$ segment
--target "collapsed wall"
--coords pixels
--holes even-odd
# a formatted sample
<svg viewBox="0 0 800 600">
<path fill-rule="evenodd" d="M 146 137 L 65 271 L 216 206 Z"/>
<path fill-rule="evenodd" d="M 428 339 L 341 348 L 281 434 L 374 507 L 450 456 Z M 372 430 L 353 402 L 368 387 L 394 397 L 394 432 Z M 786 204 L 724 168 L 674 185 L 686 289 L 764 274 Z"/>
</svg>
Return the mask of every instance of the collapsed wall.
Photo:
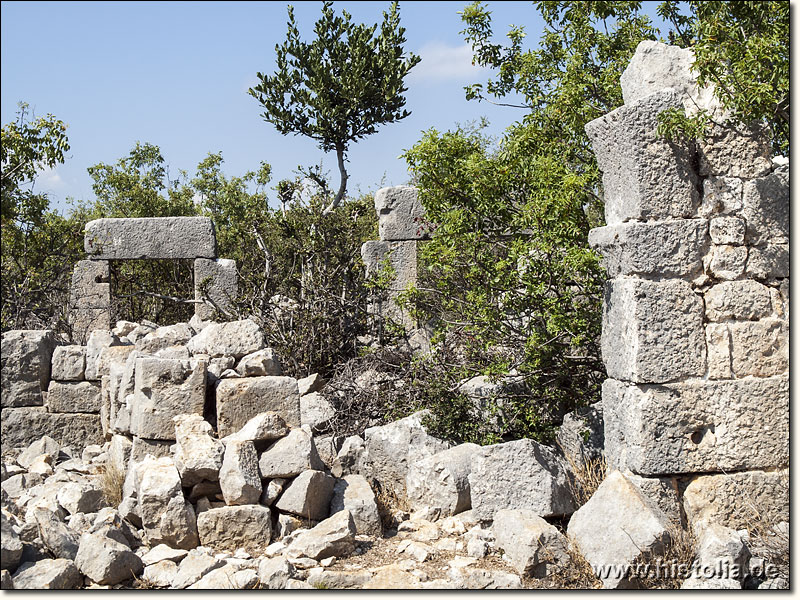
<svg viewBox="0 0 800 600">
<path fill-rule="evenodd" d="M 689 521 L 708 519 L 739 529 L 758 511 L 788 520 L 789 405 L 788 350 L 789 324 L 789 175 L 787 159 L 770 160 L 769 132 L 755 126 L 747 128 L 734 124 L 690 73 L 691 51 L 644 41 L 622 78 L 624 106 L 586 125 L 604 179 L 606 227 L 591 230 L 589 243 L 602 254 L 609 277 L 605 290 L 601 347 L 608 376 L 602 391 L 605 426 L 605 453 L 611 467 L 643 477 L 661 495 L 683 496 L 683 508 Z M 715 122 L 705 140 L 668 142 L 657 135 L 658 113 L 672 107 L 709 110 Z"/>
</svg>

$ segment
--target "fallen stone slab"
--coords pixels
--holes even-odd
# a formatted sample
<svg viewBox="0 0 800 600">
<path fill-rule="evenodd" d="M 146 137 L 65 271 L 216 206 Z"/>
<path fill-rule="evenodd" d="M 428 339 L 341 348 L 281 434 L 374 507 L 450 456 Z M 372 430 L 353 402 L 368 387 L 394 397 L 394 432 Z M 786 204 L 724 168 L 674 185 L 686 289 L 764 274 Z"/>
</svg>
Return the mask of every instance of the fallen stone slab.
<svg viewBox="0 0 800 600">
<path fill-rule="evenodd" d="M 175 425 L 176 448 L 173 459 L 181 479 L 182 487 L 194 486 L 204 480 L 215 481 L 219 479 L 219 471 L 222 466 L 225 449 L 224 445 L 212 436 L 213 430 L 210 424 L 200 414 L 182 415 L 173 418 Z"/>
<path fill-rule="evenodd" d="M 461 444 L 410 464 L 406 478 L 406 486 L 408 499 L 414 511 L 423 511 L 427 519 L 434 520 L 450 516 L 471 508 L 471 501 L 469 477 L 471 470 L 472 456 L 481 449 L 477 444 Z"/>
<path fill-rule="evenodd" d="M 258 505 L 244 505 L 213 508 L 200 514 L 197 519 L 197 524 L 200 540 L 203 546 L 209 546 L 217 549 L 234 551 L 240 548 L 256 553 L 269 545 L 272 532 L 272 524 L 270 508 Z"/>
<path fill-rule="evenodd" d="M 99 415 L 78 413 L 49 413 L 44 406 L 39 407 L 3 408 L 0 420 L 0 434 L 3 449 L 26 446 L 41 437 L 41 433 L 47 431 L 61 446 L 69 446 L 77 450 L 81 450 L 90 444 L 103 444 L 104 438 Z"/>
<path fill-rule="evenodd" d="M 325 381 L 319 374 L 315 373 L 304 378 L 298 379 L 298 387 L 300 397 L 310 393 L 319 391 L 325 386 Z"/>
<path fill-rule="evenodd" d="M 13 585 L 15 590 L 36 589 L 67 590 L 83 588 L 84 579 L 73 561 L 61 558 L 56 559 L 45 559 L 35 562 L 29 562 L 22 565 L 13 576 Z"/>
<path fill-rule="evenodd" d="M 140 338 L 135 343 L 135 347 L 137 351 L 143 354 L 154 354 L 168 348 L 178 346 L 183 346 L 193 337 L 194 333 L 187 323 L 178 323 L 173 325 L 159 327 Z"/>
<path fill-rule="evenodd" d="M 495 512 L 505 508 L 527 509 L 543 517 L 572 514 L 576 507 L 570 488 L 570 473 L 565 461 L 554 450 L 529 439 L 522 439 L 506 443 L 486 446 L 473 454 L 469 477 L 472 511 L 480 519 L 492 519 Z"/>
<path fill-rule="evenodd" d="M 280 376 L 283 375 L 283 369 L 276 353 L 272 348 L 266 348 L 249 354 L 240 359 L 235 369 L 240 377 Z"/>
<path fill-rule="evenodd" d="M 0 515 L 0 568 L 14 572 L 13 571 L 17 568 L 21 561 L 23 553 L 23 544 L 12 526 L 12 522 L 7 516 L 4 509 Z"/>
<path fill-rule="evenodd" d="M 288 484 L 275 505 L 277 509 L 303 517 L 310 520 L 320 521 L 328 517 L 331 497 L 335 483 L 335 478 L 321 471 L 309 470 L 301 473 Z"/>
<path fill-rule="evenodd" d="M 302 429 L 293 429 L 287 436 L 279 440 L 261 454 L 259 461 L 259 470 L 261 478 L 265 479 L 294 477 L 305 471 L 311 470 L 318 471 L 324 470 L 324 465 L 319 457 L 313 438 L 309 433 Z"/>
<path fill-rule="evenodd" d="M 229 563 L 209 572 L 196 582 L 186 589 L 226 589 L 235 590 L 256 589 L 259 582 L 259 578 L 255 569 L 241 569 Z"/>
<path fill-rule="evenodd" d="M 100 384 L 94 381 L 64 382 L 50 381 L 46 406 L 49 412 L 54 413 L 100 413 L 101 405 Z"/>
<path fill-rule="evenodd" d="M 39 457 L 43 455 L 47 455 L 55 459 L 60 452 L 61 444 L 50 436 L 44 435 L 26 447 L 23 451 L 16 459 L 17 464 L 26 469 Z"/>
<path fill-rule="evenodd" d="M 210 322 L 196 335 L 188 342 L 187 346 L 192 354 L 206 354 L 212 357 L 232 356 L 237 359 L 253 353 L 264 348 L 264 335 L 257 323 L 249 319 L 226 322 L 222 323 Z"/>
<path fill-rule="evenodd" d="M 519 574 L 539 578 L 545 577 L 565 568 L 570 560 L 568 552 L 568 541 L 555 527 L 531 511 L 515 509 L 502 509 L 495 514 L 492 528 L 495 538 L 495 545 L 504 551 L 504 555 Z"/>
<path fill-rule="evenodd" d="M 703 526 L 697 541 L 696 554 L 696 563 L 704 577 L 729 578 L 742 582 L 749 572 L 749 564 L 751 553 L 742 534 L 730 528 L 714 523 L 710 523 Z"/>
<path fill-rule="evenodd" d="M 259 414 L 248 420 L 242 428 L 226 437 L 225 441 L 231 440 L 250 441 L 258 443 L 271 441 L 279 439 L 285 436 L 290 432 L 284 420 L 279 414 L 272 412 L 265 412 Z"/>
<path fill-rule="evenodd" d="M 143 571 L 142 579 L 147 582 L 150 586 L 166 588 L 171 586 L 179 570 L 179 565 L 170 560 L 165 559 L 154 563 L 146 564 Z"/>
<path fill-rule="evenodd" d="M 257 504 L 262 492 L 262 484 L 259 476 L 258 457 L 253 441 L 230 440 L 225 447 L 224 459 L 219 475 L 220 488 L 227 505 L 235 505 Z"/>
<path fill-rule="evenodd" d="M 78 345 L 70 345 L 66 346 L 57 346 L 53 349 L 51 369 L 51 376 L 53 380 L 66 381 L 81 381 L 84 377 L 86 358 L 86 347 Z"/>
<path fill-rule="evenodd" d="M 157 259 L 173 259 L 216 258 L 216 242 L 213 221 L 206 217 L 153 217 L 151 218 L 104 218 L 88 222 L 85 227 L 84 249 L 93 260 Z"/>
<path fill-rule="evenodd" d="M 62 521 L 51 511 L 45 508 L 37 508 L 33 512 L 40 538 L 46 549 L 56 558 L 63 558 L 71 560 L 75 560 L 79 547 L 80 536 Z"/>
<path fill-rule="evenodd" d="M 1 408 L 14 407 L 39 406 L 43 404 L 42 391 L 46 391 L 51 372 L 51 359 L 55 346 L 55 340 L 53 332 L 49 330 L 12 330 L 4 332 L 0 338 L 0 404 Z"/>
<path fill-rule="evenodd" d="M 59 489 L 56 497 L 59 503 L 69 514 L 86 513 L 93 513 L 108 505 L 107 504 L 100 481 L 94 478 L 86 478 L 76 481 L 67 482 Z"/>
<path fill-rule="evenodd" d="M 101 585 L 116 584 L 132 578 L 141 574 L 144 568 L 142 561 L 130 548 L 113 539 L 97 534 L 86 533 L 81 536 L 79 549 L 75 559 L 75 563 L 79 570 L 93 581 Z"/>
<path fill-rule="evenodd" d="M 382 523 L 374 493 L 366 479 L 362 475 L 352 474 L 336 480 L 330 506 L 330 515 L 335 514 L 340 511 L 347 510 L 352 515 L 358 535 L 367 535 L 381 537 L 383 532 Z"/>
<path fill-rule="evenodd" d="M 314 528 L 300 532 L 287 549 L 288 556 L 305 556 L 314 560 L 321 560 L 333 556 L 339 557 L 349 555 L 355 549 L 355 542 L 356 528 L 352 516 L 347 510 L 339 512 L 318 524 Z"/>
<path fill-rule="evenodd" d="M 138 514 L 141 519 L 146 537 L 151 546 L 163 543 L 177 548 L 190 549 L 198 545 L 198 533 L 195 513 L 191 505 L 185 501 L 181 487 L 181 481 L 177 470 L 169 456 L 156 459 L 148 456 L 137 468 L 137 472 L 141 473 L 141 479 L 137 487 Z"/>
<path fill-rule="evenodd" d="M 613 471 L 607 476 L 587 503 L 572 515 L 567 531 L 583 555 L 596 572 L 606 588 L 620 588 L 630 586 L 632 581 L 619 570 L 633 564 L 636 559 L 649 552 L 656 556 L 663 551 L 670 537 L 668 519 L 653 502 L 648 499 L 618 471 Z"/>
<path fill-rule="evenodd" d="M 294 566 L 285 558 L 281 556 L 265 558 L 259 562 L 258 573 L 259 580 L 264 587 L 272 590 L 285 589 L 288 580 L 295 576 L 296 570 Z"/>
<path fill-rule="evenodd" d="M 290 377 L 266 376 L 264 377 L 232 378 L 220 380 L 216 388 L 217 410 L 217 425 L 219 436 L 224 437 L 237 432 L 252 418 L 264 412 L 274 412 L 281 416 L 288 426 L 298 427 L 300 423 L 300 406 L 296 379 Z"/>
</svg>

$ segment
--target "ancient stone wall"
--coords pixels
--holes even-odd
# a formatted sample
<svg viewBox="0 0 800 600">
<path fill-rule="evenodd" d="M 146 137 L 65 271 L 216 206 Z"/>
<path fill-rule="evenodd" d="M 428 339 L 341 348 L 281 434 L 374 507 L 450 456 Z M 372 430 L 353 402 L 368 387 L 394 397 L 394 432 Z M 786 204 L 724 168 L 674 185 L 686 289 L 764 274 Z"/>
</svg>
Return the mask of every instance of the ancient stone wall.
<svg viewBox="0 0 800 600">
<path fill-rule="evenodd" d="M 739 528 L 756 509 L 788 514 L 788 490 L 765 499 L 762 488 L 777 489 L 788 476 L 789 446 L 789 296 L 789 173 L 786 159 L 770 160 L 770 140 L 764 129 L 736 127 L 710 98 L 708 90 L 698 90 L 689 69 L 692 53 L 654 42 L 643 42 L 621 80 L 626 105 L 586 125 L 603 175 L 606 226 L 590 232 L 590 244 L 602 254 L 610 278 L 605 287 L 602 351 L 609 379 L 603 385 L 602 399 L 605 423 L 605 452 L 611 467 L 661 482 L 683 495 L 683 508 L 690 521 L 715 512 L 717 522 Z M 667 142 L 656 134 L 658 114 L 669 107 L 705 108 L 715 117 L 711 135 L 701 142 Z"/>
</svg>

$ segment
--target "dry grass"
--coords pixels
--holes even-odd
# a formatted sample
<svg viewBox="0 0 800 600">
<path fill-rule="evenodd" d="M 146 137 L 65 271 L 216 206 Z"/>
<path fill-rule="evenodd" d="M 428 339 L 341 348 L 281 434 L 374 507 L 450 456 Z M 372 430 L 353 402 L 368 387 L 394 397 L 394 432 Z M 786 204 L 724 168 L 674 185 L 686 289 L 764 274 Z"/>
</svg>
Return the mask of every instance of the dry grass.
<svg viewBox="0 0 800 600">
<path fill-rule="evenodd" d="M 595 575 L 593 568 L 585 558 L 572 540 L 569 540 L 567 551 L 569 558 L 568 562 L 564 568 L 556 571 L 546 579 L 540 580 L 538 587 L 546 587 L 550 589 L 598 589 L 602 587 L 602 583 Z"/>
<path fill-rule="evenodd" d="M 632 572 L 637 573 L 637 566 L 649 565 L 651 568 L 661 564 L 662 568 L 650 573 L 648 577 L 639 577 L 637 581 L 642 589 L 680 589 L 685 579 L 680 574 L 688 574 L 690 569 L 696 558 L 696 540 L 692 532 L 677 525 L 673 524 L 668 531 L 669 539 L 661 552 L 648 552 L 639 557 L 632 567 Z"/>
<path fill-rule="evenodd" d="M 393 487 L 386 485 L 382 485 L 378 482 L 374 480 L 370 483 L 374 493 L 379 514 L 384 530 L 394 529 L 398 526 L 394 515 L 396 511 L 411 512 L 411 507 L 407 498 L 404 493 L 398 493 Z"/>
<path fill-rule="evenodd" d="M 107 461 L 99 477 L 104 497 L 109 506 L 115 507 L 119 505 L 123 498 L 123 486 L 125 478 L 125 473 L 118 469 L 115 465 Z"/>
<path fill-rule="evenodd" d="M 569 453 L 564 452 L 565 457 L 574 476 L 569 482 L 572 495 L 579 507 L 584 505 L 592 496 L 605 478 L 608 470 L 608 465 L 604 455 L 597 458 L 585 460 L 574 457 Z"/>
<path fill-rule="evenodd" d="M 789 552 L 789 528 L 776 528 L 778 523 L 775 517 L 766 514 L 755 501 L 750 500 L 746 505 L 751 516 L 747 525 L 747 529 L 750 535 L 750 542 L 749 546 L 754 556 L 763 559 L 767 567 L 772 570 L 769 577 L 780 577 L 789 582 L 790 569 Z M 788 473 L 781 479 L 781 493 L 789 498 L 789 482 Z"/>
</svg>

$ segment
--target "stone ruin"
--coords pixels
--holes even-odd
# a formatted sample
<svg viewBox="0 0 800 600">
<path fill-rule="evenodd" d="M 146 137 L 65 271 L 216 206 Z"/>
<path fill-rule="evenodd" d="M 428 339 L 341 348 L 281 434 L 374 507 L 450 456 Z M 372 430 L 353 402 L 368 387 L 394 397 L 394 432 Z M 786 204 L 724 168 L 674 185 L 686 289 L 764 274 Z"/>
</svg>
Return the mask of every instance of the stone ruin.
<svg viewBox="0 0 800 600">
<path fill-rule="evenodd" d="M 570 567 L 572 542 L 607 588 L 635 587 L 637 579 L 625 568 L 663 552 L 678 526 L 697 536 L 695 571 L 682 587 L 727 589 L 788 585 L 788 581 L 754 574 L 769 556 L 749 534 L 755 514 L 788 540 L 788 455 L 789 213 L 788 161 L 770 158 L 767 132 L 735 126 L 690 75 L 690 51 L 643 41 L 622 79 L 625 105 L 586 126 L 603 174 L 607 226 L 591 231 L 589 243 L 601 253 L 609 278 L 605 291 L 601 347 L 608 375 L 599 405 L 567 416 L 559 434 L 560 451 L 527 439 L 486 446 L 449 444 L 426 433 L 419 413 L 344 439 L 324 433 L 333 412 L 320 377 L 288 378 L 254 321 L 212 322 L 213 307 L 199 303 L 193 322 L 160 327 L 121 321 L 110 330 L 108 261 L 141 258 L 195 258 L 195 280 L 215 275 L 208 295 L 219 304 L 236 291 L 235 265 L 216 260 L 213 227 L 206 218 L 99 220 L 87 226 L 86 248 L 91 258 L 75 267 L 73 304 L 77 329 L 88 332 L 85 345 L 59 345 L 50 331 L 10 331 L 2 336 L 2 449 L 2 466 L 3 588 L 67 588 L 125 584 L 133 574 L 159 588 L 517 588 Z M 365 243 L 361 251 L 369 273 L 381 268 L 387 255 L 395 276 L 387 302 L 374 309 L 414 328 L 392 299 L 416 279 L 416 245 L 427 237 L 415 188 L 396 186 L 376 193 L 381 239 Z M 657 114 L 671 106 L 710 109 L 716 121 L 710 136 L 702 143 L 667 142 L 656 135 Z M 581 507 L 573 485 L 583 461 L 605 454 L 607 476 Z M 107 507 L 98 480 L 109 469 L 125 475 L 120 503 Z M 374 488 L 406 499 L 407 507 L 381 516 Z M 374 544 L 396 562 L 371 567 L 357 561 Z M 444 575 L 430 566 L 432 556 L 446 557 Z M 567 521 L 566 536 L 553 523 Z"/>
<path fill-rule="evenodd" d="M 223 312 L 231 307 L 238 290 L 238 278 L 235 261 L 217 258 L 215 230 L 211 219 L 203 217 L 161 217 L 157 218 L 108 218 L 91 221 L 86 225 L 84 247 L 89 259 L 77 262 L 73 272 L 70 300 L 70 319 L 74 341 L 85 342 L 90 332 L 97 329 L 111 330 L 111 301 L 110 260 L 174 259 L 194 259 L 195 315 L 204 320 L 211 318 L 218 309 Z"/>
</svg>

